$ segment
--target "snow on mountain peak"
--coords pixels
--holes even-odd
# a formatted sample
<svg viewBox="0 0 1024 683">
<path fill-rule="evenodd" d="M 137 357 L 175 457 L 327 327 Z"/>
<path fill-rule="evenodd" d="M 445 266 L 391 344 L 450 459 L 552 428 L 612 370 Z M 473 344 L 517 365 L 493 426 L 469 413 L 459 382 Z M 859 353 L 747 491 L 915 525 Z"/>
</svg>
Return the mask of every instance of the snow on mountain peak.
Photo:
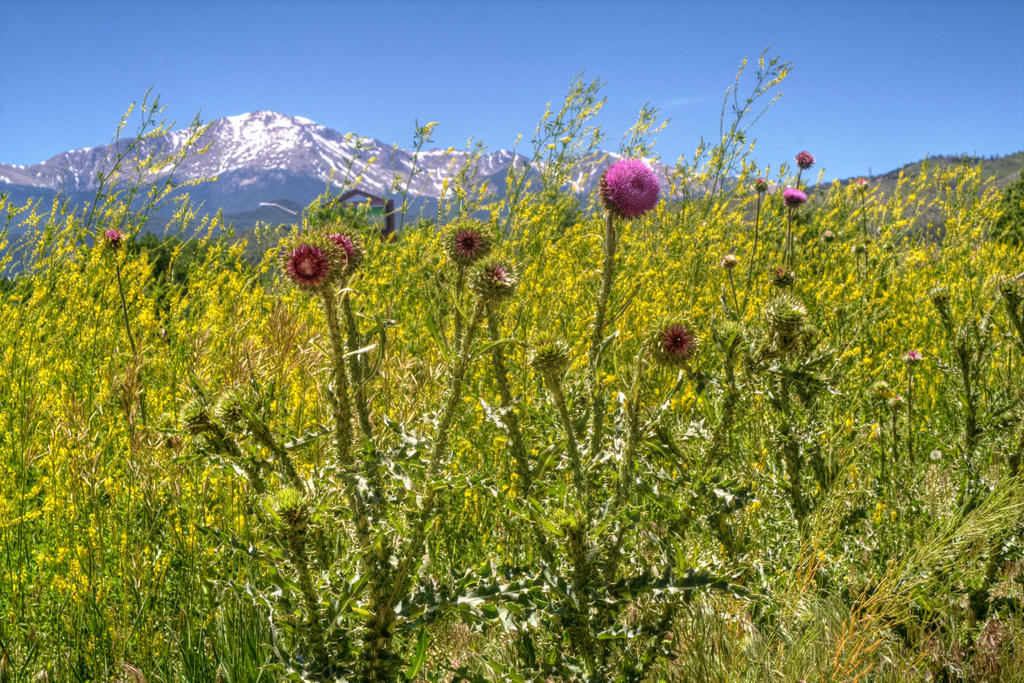
<svg viewBox="0 0 1024 683">
<path fill-rule="evenodd" d="M 468 164 L 475 164 L 475 177 L 496 176 L 513 164 L 520 164 L 523 157 L 508 150 L 495 150 L 476 157 L 466 149 L 423 149 L 415 160 L 413 152 L 368 137 L 341 133 L 304 117 L 292 116 L 269 110 L 259 110 L 214 120 L 199 143 L 200 147 L 210 146 L 202 155 L 189 155 L 179 166 L 168 165 L 166 172 L 174 171 L 177 180 L 219 177 L 242 188 L 273 178 L 302 178 L 320 185 L 330 182 L 340 187 L 358 176 L 360 189 L 383 197 L 407 186 L 410 196 L 438 199 L 444 190 L 445 180 L 460 172 Z M 113 157 L 111 146 L 104 146 L 58 155 L 43 163 L 24 168 L 0 164 L 5 183 L 79 191 L 94 191 L 97 173 L 108 169 Z M 167 151 L 180 150 L 188 135 L 187 129 L 168 133 L 162 140 L 152 139 L 144 145 L 163 145 Z M 573 178 L 574 186 L 583 192 L 595 182 L 600 169 L 588 164 Z M 164 177 L 158 172 L 153 179 Z"/>
</svg>

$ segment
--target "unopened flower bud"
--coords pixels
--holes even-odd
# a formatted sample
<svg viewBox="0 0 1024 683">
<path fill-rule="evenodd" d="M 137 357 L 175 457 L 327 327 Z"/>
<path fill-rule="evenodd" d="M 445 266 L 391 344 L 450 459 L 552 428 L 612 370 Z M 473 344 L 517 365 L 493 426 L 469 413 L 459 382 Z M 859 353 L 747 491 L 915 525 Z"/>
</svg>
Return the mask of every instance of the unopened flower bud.
<svg viewBox="0 0 1024 683">
<path fill-rule="evenodd" d="M 479 296 L 489 303 L 494 303 L 511 297 L 515 292 L 518 281 L 518 276 L 513 266 L 506 261 L 496 260 L 487 263 L 476 271 L 472 282 L 472 286 Z"/>
</svg>

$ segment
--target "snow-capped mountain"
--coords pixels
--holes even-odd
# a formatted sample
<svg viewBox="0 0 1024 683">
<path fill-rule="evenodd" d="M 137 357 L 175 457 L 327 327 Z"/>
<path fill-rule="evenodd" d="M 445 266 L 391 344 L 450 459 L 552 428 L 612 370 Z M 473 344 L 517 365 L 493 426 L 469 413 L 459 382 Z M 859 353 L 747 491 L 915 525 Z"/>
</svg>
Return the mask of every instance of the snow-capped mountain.
<svg viewBox="0 0 1024 683">
<path fill-rule="evenodd" d="M 193 200 L 202 201 L 208 210 L 224 209 L 225 213 L 250 212 L 265 203 L 284 199 L 304 206 L 324 191 L 330 182 L 339 187 L 359 176 L 357 188 L 378 196 L 393 196 L 402 191 L 415 165 L 416 171 L 409 186 L 409 198 L 434 201 L 441 197 L 445 178 L 452 178 L 473 161 L 473 154 L 464 150 L 425 150 L 415 159 L 413 152 L 374 139 L 342 133 L 302 117 L 297 117 L 265 110 L 214 120 L 196 147 L 210 146 L 206 153 L 187 156 L 172 174 L 176 182 L 216 176 L 217 180 L 188 188 Z M 60 191 L 74 198 L 87 199 L 98 187 L 98 174 L 109 171 L 116 154 L 113 144 L 66 152 L 31 166 L 0 164 L 0 190 L 15 197 L 48 196 Z M 526 159 L 505 149 L 482 154 L 469 171 L 478 181 L 487 180 L 495 193 L 503 193 L 505 175 L 514 158 L 521 163 Z M 181 130 L 143 141 L 142 155 L 156 149 L 179 150 L 187 138 L 187 131 Z M 606 163 L 584 166 L 572 180 L 575 191 L 588 192 Z M 148 179 L 153 182 L 170 173 L 169 169 Z M 655 169 L 660 177 L 663 169 Z"/>
</svg>

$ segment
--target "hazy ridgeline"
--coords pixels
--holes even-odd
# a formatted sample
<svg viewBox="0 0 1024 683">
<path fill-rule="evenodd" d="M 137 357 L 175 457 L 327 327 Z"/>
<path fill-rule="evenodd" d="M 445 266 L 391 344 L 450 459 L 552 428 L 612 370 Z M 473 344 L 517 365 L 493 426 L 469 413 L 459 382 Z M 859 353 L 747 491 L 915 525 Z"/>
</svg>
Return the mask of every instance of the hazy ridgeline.
<svg viewBox="0 0 1024 683">
<path fill-rule="evenodd" d="M 789 68 L 766 59 L 753 78 L 752 91 L 728 98 L 721 140 L 680 161 L 653 209 L 609 175 L 606 195 L 580 199 L 567 192 L 575 165 L 601 147 L 599 84 L 575 82 L 562 109 L 545 114 L 533 142 L 534 176 L 513 168 L 500 202 L 466 175 L 455 180 L 434 221 L 408 221 L 396 239 L 383 242 L 358 214 L 314 206 L 284 240 L 270 228 L 239 242 L 220 235 L 217 218 L 196 219 L 181 202 L 173 226 L 201 236 L 165 246 L 134 239 L 164 189 L 151 187 L 141 209 L 127 210 L 132 180 L 175 160 L 126 156 L 90 207 L 0 205 L 9 226 L 24 224 L 32 242 L 4 256 L 22 265 L 0 294 L 0 680 L 390 680 L 403 677 L 431 680 L 1014 680 L 1024 675 L 1020 536 L 1024 499 L 1020 470 L 1024 442 L 1021 247 L 989 234 L 1004 208 L 975 165 L 927 167 L 883 195 L 868 182 L 817 188 L 805 204 L 784 205 L 782 189 L 806 186 L 811 172 L 787 162 L 771 169 L 753 167 L 747 131 Z M 658 116 L 646 107 L 618 150 L 627 158 L 650 157 Z M 154 108 L 144 107 L 142 133 L 152 132 Z"/>
</svg>

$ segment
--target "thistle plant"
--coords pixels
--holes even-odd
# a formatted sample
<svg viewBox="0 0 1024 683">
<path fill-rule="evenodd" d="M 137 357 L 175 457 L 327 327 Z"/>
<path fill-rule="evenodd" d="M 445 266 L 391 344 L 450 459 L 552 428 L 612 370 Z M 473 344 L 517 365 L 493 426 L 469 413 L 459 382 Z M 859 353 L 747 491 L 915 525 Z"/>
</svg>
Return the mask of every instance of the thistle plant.
<svg viewBox="0 0 1024 683">
<path fill-rule="evenodd" d="M 600 356 L 606 342 L 604 336 L 605 318 L 615 276 L 615 255 L 617 238 L 616 220 L 640 217 L 652 209 L 657 203 L 659 191 L 657 179 L 644 162 L 637 160 L 621 160 L 602 173 L 599 185 L 601 199 L 606 213 L 604 234 L 601 285 L 597 303 L 589 353 L 589 382 L 591 390 L 591 417 L 589 455 L 594 458 L 599 449 L 603 433 L 605 403 L 599 389 L 598 374 Z"/>
<path fill-rule="evenodd" d="M 346 286 L 341 292 L 341 309 L 345 320 L 350 379 L 354 388 L 353 397 L 362 434 L 366 438 L 372 438 L 373 431 L 370 420 L 366 384 L 368 369 L 361 351 L 363 347 L 363 339 L 352 306 L 352 290 Z M 354 275 L 365 257 L 365 249 L 358 235 L 353 230 L 347 230 L 341 225 L 333 225 L 327 235 L 327 239 L 334 243 L 344 255 L 344 278 L 345 284 Z"/>
<path fill-rule="evenodd" d="M 467 269 L 491 253 L 492 241 L 483 222 L 472 220 L 462 220 L 449 227 L 443 239 L 443 247 L 450 261 L 456 265 L 454 325 L 453 340 L 457 348 L 461 336 L 464 323 L 461 307 L 464 293 Z"/>
<path fill-rule="evenodd" d="M 349 382 L 345 359 L 346 345 L 339 323 L 335 291 L 336 285 L 345 279 L 349 266 L 346 252 L 332 240 L 324 236 L 300 235 L 282 249 L 282 260 L 285 273 L 295 285 L 319 296 L 328 326 L 333 356 L 333 379 L 331 397 L 334 411 L 335 445 L 339 465 L 345 469 L 351 465 L 351 450 L 353 438 L 351 402 L 349 392 Z"/>
<path fill-rule="evenodd" d="M 916 368 L 920 365 L 923 360 L 922 355 L 916 350 L 909 350 L 904 357 L 904 362 L 906 366 L 907 384 L 907 395 L 906 399 L 907 407 L 907 434 L 906 439 L 908 462 L 912 462 L 914 455 L 914 435 L 913 416 L 914 380 L 914 373 Z"/>
<path fill-rule="evenodd" d="M 825 461 L 820 445 L 813 438 L 819 396 L 829 383 L 822 371 L 831 358 L 829 350 L 821 345 L 820 334 L 808 320 L 808 312 L 802 301 L 782 289 L 766 302 L 763 314 L 766 325 L 763 338 L 748 360 L 748 370 L 762 376 L 767 385 L 768 401 L 777 418 L 772 433 L 787 477 L 786 490 L 792 511 L 802 534 L 806 533 L 808 519 L 815 506 L 815 497 L 806 492 L 804 480 L 805 465 L 810 464 L 816 481 L 817 498 L 823 498 L 831 487 L 835 476 L 835 466 Z"/>
</svg>

